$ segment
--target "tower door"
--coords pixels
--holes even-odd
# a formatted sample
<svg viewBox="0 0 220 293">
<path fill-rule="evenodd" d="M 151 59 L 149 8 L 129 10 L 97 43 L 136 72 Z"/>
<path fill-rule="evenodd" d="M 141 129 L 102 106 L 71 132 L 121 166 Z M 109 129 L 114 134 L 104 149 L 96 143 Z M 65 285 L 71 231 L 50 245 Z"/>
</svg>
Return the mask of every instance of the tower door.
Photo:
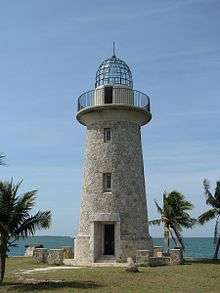
<svg viewBox="0 0 220 293">
<path fill-rule="evenodd" d="M 114 255 L 115 253 L 115 248 L 114 250 L 115 244 L 115 233 L 114 224 L 105 224 L 104 227 L 104 255 Z"/>
<path fill-rule="evenodd" d="M 113 87 L 111 86 L 106 86 L 104 89 L 104 103 L 107 104 L 112 103 L 113 101 Z"/>
</svg>

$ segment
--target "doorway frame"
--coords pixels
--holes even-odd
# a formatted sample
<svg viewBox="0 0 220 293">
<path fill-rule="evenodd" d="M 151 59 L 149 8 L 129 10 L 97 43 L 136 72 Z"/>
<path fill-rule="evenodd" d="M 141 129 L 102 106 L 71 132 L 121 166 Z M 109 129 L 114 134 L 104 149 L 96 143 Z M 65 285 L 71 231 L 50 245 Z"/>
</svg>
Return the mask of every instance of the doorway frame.
<svg viewBox="0 0 220 293">
<path fill-rule="evenodd" d="M 96 260 L 101 259 L 108 259 L 109 257 L 115 260 L 116 261 L 121 259 L 121 245 L 120 224 L 120 218 L 119 213 L 96 213 L 93 218 L 91 222 L 90 231 L 90 250 L 92 257 L 92 262 L 96 262 Z M 96 228 L 98 228 L 100 224 L 102 226 L 100 231 L 103 231 L 104 224 L 114 224 L 115 228 L 115 239 L 114 244 L 115 252 L 114 256 L 105 256 L 104 253 L 104 247 L 103 236 L 98 233 L 98 234 L 95 232 L 100 230 Z M 100 240 L 100 235 L 101 237 L 101 243 L 99 242 Z M 103 234 L 103 232 L 100 233 Z"/>
</svg>

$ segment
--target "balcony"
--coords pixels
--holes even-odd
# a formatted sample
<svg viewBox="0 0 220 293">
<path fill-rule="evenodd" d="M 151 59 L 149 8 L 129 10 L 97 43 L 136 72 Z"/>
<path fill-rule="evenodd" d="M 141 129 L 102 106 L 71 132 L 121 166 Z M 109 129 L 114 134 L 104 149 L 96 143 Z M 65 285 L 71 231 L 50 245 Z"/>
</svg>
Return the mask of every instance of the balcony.
<svg viewBox="0 0 220 293">
<path fill-rule="evenodd" d="M 106 102 L 105 99 L 105 89 L 104 87 L 102 88 L 98 88 L 95 90 L 88 91 L 82 94 L 78 99 L 78 111 L 88 107 L 105 105 L 106 104 L 119 104 L 137 107 L 142 109 L 149 113 L 150 113 L 150 98 L 145 94 L 139 91 L 127 88 L 117 87 L 113 87 L 112 90 L 112 102 Z"/>
</svg>

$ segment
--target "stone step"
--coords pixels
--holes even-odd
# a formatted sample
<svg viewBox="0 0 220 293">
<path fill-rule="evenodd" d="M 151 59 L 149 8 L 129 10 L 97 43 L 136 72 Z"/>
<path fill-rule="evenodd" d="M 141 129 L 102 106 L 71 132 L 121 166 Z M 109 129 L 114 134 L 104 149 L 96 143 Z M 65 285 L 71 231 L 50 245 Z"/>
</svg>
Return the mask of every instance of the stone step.
<svg viewBox="0 0 220 293">
<path fill-rule="evenodd" d="M 102 257 L 98 259 L 94 262 L 97 263 L 116 263 L 116 261 L 114 257 Z"/>
</svg>

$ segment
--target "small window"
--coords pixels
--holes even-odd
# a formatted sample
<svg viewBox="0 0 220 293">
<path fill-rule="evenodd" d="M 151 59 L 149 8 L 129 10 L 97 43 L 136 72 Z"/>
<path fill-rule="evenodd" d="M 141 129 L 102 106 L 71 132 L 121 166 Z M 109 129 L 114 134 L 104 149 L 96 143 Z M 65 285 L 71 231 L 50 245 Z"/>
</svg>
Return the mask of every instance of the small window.
<svg viewBox="0 0 220 293">
<path fill-rule="evenodd" d="M 111 191 L 111 173 L 104 173 L 103 176 L 103 190 L 104 192 L 109 191 Z"/>
<path fill-rule="evenodd" d="M 104 100 L 105 104 L 107 104 L 112 103 L 113 89 L 110 85 L 110 88 L 109 86 L 104 88 L 105 89 Z"/>
<path fill-rule="evenodd" d="M 104 128 L 104 142 L 109 142 L 111 139 L 111 132 L 110 128 Z"/>
</svg>

